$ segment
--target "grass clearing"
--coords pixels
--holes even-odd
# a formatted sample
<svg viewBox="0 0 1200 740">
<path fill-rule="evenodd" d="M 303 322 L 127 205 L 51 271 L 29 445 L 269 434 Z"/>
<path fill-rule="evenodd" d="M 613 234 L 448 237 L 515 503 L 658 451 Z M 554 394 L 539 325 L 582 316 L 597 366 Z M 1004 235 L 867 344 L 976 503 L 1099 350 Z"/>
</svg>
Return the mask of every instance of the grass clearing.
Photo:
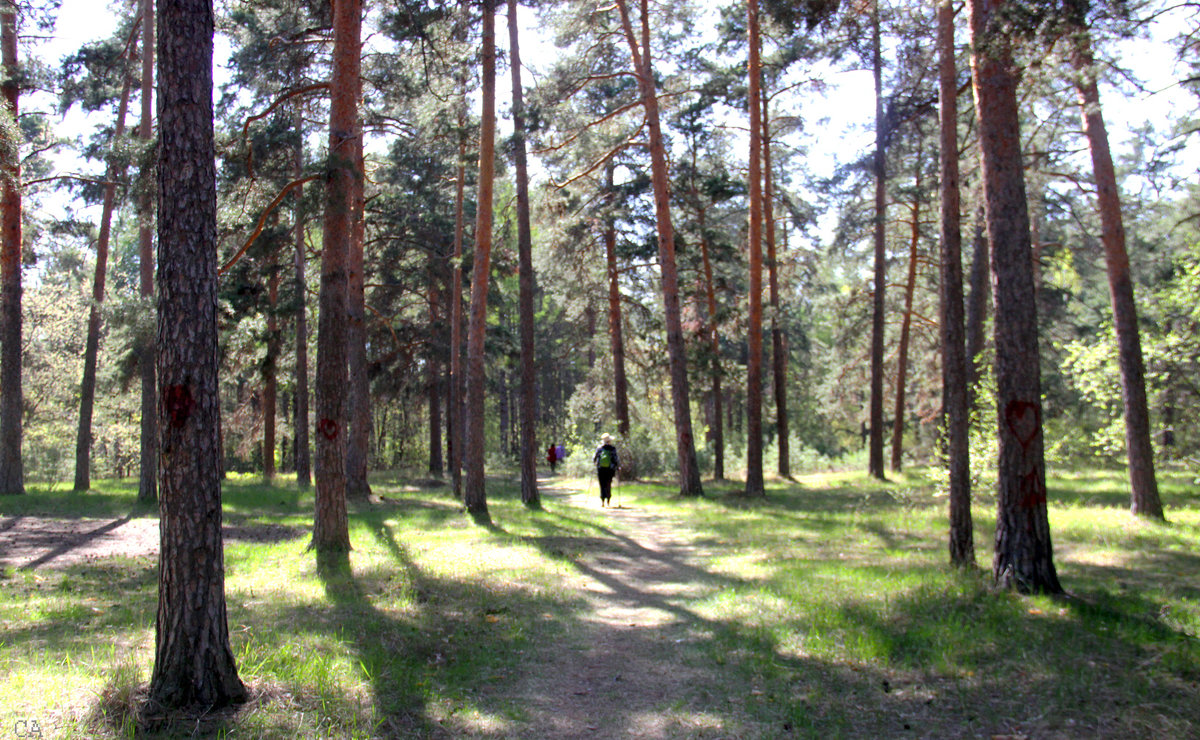
<svg viewBox="0 0 1200 740">
<path fill-rule="evenodd" d="M 884 484 L 854 473 L 769 482 L 767 500 L 740 499 L 733 486 L 708 483 L 704 500 L 681 500 L 665 485 L 622 483 L 619 498 L 628 510 L 659 517 L 686 543 L 694 587 L 670 600 L 675 626 L 640 629 L 647 645 L 677 644 L 673 659 L 697 676 L 680 695 L 664 698 L 653 717 L 628 718 L 669 737 L 968 737 L 1015 733 L 1038 737 L 1179 737 L 1200 734 L 1200 494 L 1189 480 L 1163 477 L 1169 524 L 1137 522 L 1126 513 L 1120 476 L 1101 472 L 1062 475 L 1051 481 L 1051 525 L 1060 577 L 1072 597 L 1063 599 L 992 592 L 986 572 L 957 573 L 946 565 L 945 500 L 917 473 Z M 307 551 L 313 498 L 288 482 L 266 487 L 250 479 L 230 479 L 225 488 L 228 619 L 238 667 L 254 698 L 245 707 L 205 719 L 201 734 L 249 737 L 527 737 L 537 735 L 529 710 L 508 688 L 537 673 L 547 649 L 570 650 L 592 616 L 579 584 L 624 543 L 620 512 L 579 508 L 547 495 L 543 512 L 525 510 L 512 480 L 488 481 L 493 527 L 474 526 L 444 489 L 378 477 L 372 484 L 382 503 L 351 509 L 352 576 L 322 579 Z M 138 697 L 152 671 L 157 570 L 153 557 L 113 557 L 33 570 L 5 569 L 0 585 L 0 728 L 37 726 L 43 737 L 133 737 Z M 136 484 L 101 482 L 99 492 L 83 496 L 51 491 L 0 500 L 0 526 L 18 516 L 156 517 L 135 505 Z M 989 566 L 994 504 L 986 494 L 975 501 L 976 545 L 981 566 Z M 160 729 L 159 735 L 191 734 L 194 725 Z"/>
</svg>

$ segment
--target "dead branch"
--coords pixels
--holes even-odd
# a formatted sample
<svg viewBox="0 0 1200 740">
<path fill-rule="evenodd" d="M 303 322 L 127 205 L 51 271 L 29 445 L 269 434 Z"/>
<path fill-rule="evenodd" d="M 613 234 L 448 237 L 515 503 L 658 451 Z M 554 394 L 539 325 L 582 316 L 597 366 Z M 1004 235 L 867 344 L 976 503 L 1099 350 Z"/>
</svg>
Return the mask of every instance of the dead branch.
<svg viewBox="0 0 1200 740">
<path fill-rule="evenodd" d="M 534 155 L 542 155 L 559 150 L 576 140 L 586 131 L 595 126 L 599 125 L 620 115 L 634 108 L 641 106 L 642 102 L 639 100 L 620 107 L 600 118 L 589 122 L 562 142 L 532 151 Z"/>
<path fill-rule="evenodd" d="M 248 130 L 251 124 L 269 115 L 285 102 L 293 98 L 319 90 L 328 90 L 329 82 L 321 82 L 285 91 L 263 111 L 248 118 L 243 124 L 243 143 L 248 139 Z M 254 179 L 253 162 L 253 149 L 248 147 L 247 158 L 247 168 L 251 179 Z"/>
<path fill-rule="evenodd" d="M 121 184 L 109 180 L 87 177 L 80 175 L 58 175 L 50 177 L 39 178 L 22 182 L 22 187 L 29 187 L 34 185 L 63 180 L 69 180 L 105 186 L 113 186 Z"/>
<path fill-rule="evenodd" d="M 282 189 L 268 206 L 264 210 L 257 223 L 254 231 L 242 246 L 218 271 L 218 275 L 223 274 L 241 259 L 263 230 L 268 217 L 290 191 L 304 184 L 322 177 L 315 174 L 291 182 Z"/>
<path fill-rule="evenodd" d="M 622 150 L 637 145 L 644 145 L 644 143 L 635 139 L 645 127 L 645 121 L 643 125 L 629 137 L 625 140 L 619 143 L 612 149 L 602 155 L 585 170 L 571 177 L 563 183 L 557 183 L 552 180 L 551 183 L 556 189 L 562 189 L 587 176 L 606 163 Z"/>
</svg>

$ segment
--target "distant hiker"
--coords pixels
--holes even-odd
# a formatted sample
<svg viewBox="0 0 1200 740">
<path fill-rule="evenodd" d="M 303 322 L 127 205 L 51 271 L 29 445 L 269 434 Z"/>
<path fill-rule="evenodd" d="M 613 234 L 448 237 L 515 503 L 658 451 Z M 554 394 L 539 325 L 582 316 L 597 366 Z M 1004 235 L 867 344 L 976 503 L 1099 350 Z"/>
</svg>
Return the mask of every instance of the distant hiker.
<svg viewBox="0 0 1200 740">
<path fill-rule="evenodd" d="M 556 469 L 556 464 L 558 460 L 558 450 L 556 445 L 552 444 L 548 447 L 546 458 L 550 466 L 552 475 L 554 474 Z"/>
<path fill-rule="evenodd" d="M 612 443 L 612 437 L 606 433 L 601 436 L 601 444 L 596 450 L 593 460 L 596 466 L 602 507 L 610 506 L 611 500 L 611 483 L 619 467 L 619 461 L 616 447 Z"/>
</svg>

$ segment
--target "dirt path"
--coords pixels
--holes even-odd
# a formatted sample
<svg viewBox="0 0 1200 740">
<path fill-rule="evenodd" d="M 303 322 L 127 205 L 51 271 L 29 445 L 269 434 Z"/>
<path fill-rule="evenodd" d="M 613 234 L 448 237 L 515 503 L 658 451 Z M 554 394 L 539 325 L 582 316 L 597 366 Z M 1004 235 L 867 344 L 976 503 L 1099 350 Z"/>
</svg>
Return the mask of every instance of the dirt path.
<svg viewBox="0 0 1200 740">
<path fill-rule="evenodd" d="M 714 699 L 709 693 L 722 684 L 698 653 L 696 643 L 711 636 L 703 620 L 683 607 L 687 600 L 719 588 L 712 575 L 691 565 L 695 551 L 682 530 L 668 520 L 633 508 L 609 508 L 608 546 L 572 558 L 578 573 L 570 585 L 587 599 L 587 607 L 562 644 L 548 645 L 534 661 L 535 668 L 510 690 L 527 712 L 520 735 L 548 738 L 660 738 L 732 737 L 722 720 L 696 707 Z M 574 506 L 596 508 L 598 500 L 577 492 L 543 485 L 542 494 L 550 501 L 562 501 Z"/>
</svg>

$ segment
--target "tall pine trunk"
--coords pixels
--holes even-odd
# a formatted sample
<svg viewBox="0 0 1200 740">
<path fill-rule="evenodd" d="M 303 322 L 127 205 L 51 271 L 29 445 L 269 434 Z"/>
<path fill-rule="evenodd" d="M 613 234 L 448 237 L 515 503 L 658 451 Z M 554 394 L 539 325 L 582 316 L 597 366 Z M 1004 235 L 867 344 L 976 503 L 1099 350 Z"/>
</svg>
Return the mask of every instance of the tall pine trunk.
<svg viewBox="0 0 1200 740">
<path fill-rule="evenodd" d="M 943 411 L 949 479 L 949 553 L 951 563 L 958 567 L 973 567 L 975 562 L 970 495 L 968 377 L 964 330 L 963 277 L 962 273 L 959 158 L 958 139 L 957 72 L 955 57 L 954 0 L 940 0 L 937 13 L 937 44 L 939 57 L 940 171 L 941 208 L 940 221 L 940 316 L 942 355 Z"/>
<path fill-rule="evenodd" d="M 986 216 L 982 200 L 975 214 L 972 250 L 972 262 L 969 278 L 969 293 L 966 306 L 966 345 L 968 409 L 974 409 L 977 390 L 984 367 L 981 360 L 981 354 L 984 350 L 986 338 L 985 325 L 990 303 L 990 250 L 986 230 Z"/>
<path fill-rule="evenodd" d="M 519 331 L 521 348 L 520 427 L 521 493 L 526 506 L 536 508 L 540 506 L 537 484 L 537 455 L 536 427 L 537 401 L 534 344 L 534 310 L 533 305 L 534 279 L 531 252 L 530 215 L 527 166 L 526 143 L 517 10 L 517 0 L 508 0 L 508 24 L 510 44 L 510 67 L 512 79 L 512 112 L 514 127 L 513 149 L 517 195 L 519 280 Z"/>
<path fill-rule="evenodd" d="M 442 396 L 442 362 L 437 346 L 436 328 L 442 319 L 440 306 L 442 287 L 437 263 L 445 257 L 431 250 L 428 266 L 429 283 L 428 292 L 429 318 L 430 334 L 429 339 L 430 351 L 427 362 L 427 385 L 429 420 L 429 450 L 428 473 L 434 477 L 441 477 L 443 469 L 442 426 L 441 400 Z"/>
<path fill-rule="evenodd" d="M 1117 339 L 1125 419 L 1127 452 L 1131 489 L 1131 510 L 1133 514 L 1159 519 L 1164 517 L 1155 474 L 1140 336 L 1118 186 L 1100 102 L 1095 66 L 1088 31 L 1080 28 L 1073 35 L 1072 63 L 1075 69 L 1077 90 L 1093 163 L 1109 287 Z"/>
<path fill-rule="evenodd" d="M 482 0 L 482 98 L 476 228 L 467 347 L 467 375 L 464 466 L 466 474 L 464 486 L 464 503 L 469 513 L 477 520 L 485 521 L 489 519 L 486 498 L 484 461 L 485 365 L 485 340 L 492 237 L 496 113 L 495 108 L 495 0 Z"/>
<path fill-rule="evenodd" d="M 700 208 L 698 216 L 702 262 L 705 280 L 705 290 L 708 314 L 708 322 L 707 331 L 710 343 L 710 351 L 712 356 L 710 374 L 712 405 L 712 439 L 714 450 L 714 480 L 721 481 L 725 480 L 724 453 L 724 433 L 725 423 L 723 411 L 723 395 L 721 379 L 721 353 L 719 332 L 717 318 L 717 304 L 711 257 L 707 235 L 705 208 Z"/>
<path fill-rule="evenodd" d="M 628 382 L 626 370 L 620 283 L 620 274 L 616 254 L 616 229 L 615 218 L 609 214 L 605 222 L 603 235 L 608 286 L 608 309 L 610 348 L 613 365 L 613 383 L 614 403 L 618 434 L 621 439 L 627 440 L 630 432 L 630 414 L 628 396 Z M 606 168 L 606 191 L 611 199 L 615 197 L 614 176 L 614 166 L 611 161 Z"/>
<path fill-rule="evenodd" d="M 782 326 L 779 284 L 779 264 L 777 252 L 774 210 L 774 191 L 771 146 L 772 141 L 769 112 L 769 97 L 765 85 L 762 95 L 763 198 L 765 236 L 771 322 L 772 364 L 775 408 L 776 414 L 776 441 L 778 456 L 778 475 L 783 478 L 790 478 L 790 465 L 789 418 L 787 404 L 787 378 L 788 354 L 786 337 Z"/>
<path fill-rule="evenodd" d="M 1062 592 L 1054 566 L 1047 510 L 1038 338 L 1030 234 L 1021 149 L 1016 88 L 1017 78 L 1010 41 L 998 22 L 1006 0 L 971 0 L 972 67 L 988 233 L 991 246 L 991 268 L 994 290 L 997 405 L 999 456 L 997 467 L 998 509 L 992 574 L 997 584 L 1024 592 Z"/>
<path fill-rule="evenodd" d="M 92 438 L 92 427 L 101 323 L 101 311 L 104 298 L 112 218 L 115 205 L 117 180 L 123 177 L 126 167 L 112 160 L 106 168 L 106 182 L 104 189 L 100 227 L 97 242 L 92 297 L 87 326 L 83 374 L 80 389 L 80 410 L 76 446 L 74 491 L 81 492 L 90 490 L 90 465 Z M 112 142 L 117 146 L 124 135 L 133 79 L 127 73 L 122 87 Z M 134 52 L 131 46 L 131 63 Z"/>
<path fill-rule="evenodd" d="M 25 494 L 22 454 L 22 427 L 22 240 L 21 171 L 18 157 L 3 163 L 4 173 L 0 187 L 0 495 Z M 17 8 L 15 4 L 5 3 L 0 10 L 0 58 L 6 78 L 0 86 L 8 112 L 14 121 L 18 120 L 19 85 L 20 73 L 18 67 Z M 13 142 L 13 154 L 17 153 L 17 142 Z"/>
<path fill-rule="evenodd" d="M 466 95 L 464 82 L 458 118 L 459 136 L 459 159 L 456 176 L 454 248 L 450 297 L 450 345 L 449 398 L 447 408 L 448 449 L 452 486 L 455 497 L 461 500 L 464 496 L 462 479 L 464 435 L 463 416 L 465 393 L 462 353 L 463 301 L 463 255 L 465 224 L 465 188 L 467 143 L 466 138 Z"/>
<path fill-rule="evenodd" d="M 641 94 L 648 132 L 655 208 L 658 253 L 660 266 L 674 417 L 680 473 L 680 496 L 702 496 L 703 492 L 695 449 L 689 397 L 686 356 L 683 334 L 673 227 L 670 211 L 670 182 L 650 51 L 650 20 L 647 0 L 641 0 L 641 43 L 635 37 L 629 14 L 627 0 L 617 0 L 623 31 L 630 49 Z"/>
<path fill-rule="evenodd" d="M 910 228 L 909 261 L 905 286 L 904 307 L 897 356 L 896 392 L 894 402 L 893 430 L 891 443 L 891 470 L 897 473 L 902 470 L 903 437 L 905 429 L 908 357 L 919 254 L 921 196 L 923 147 L 919 143 L 916 155 L 916 172 L 913 199 L 910 209 Z"/>
<path fill-rule="evenodd" d="M 278 390 L 278 377 L 277 370 L 280 347 L 278 319 L 276 312 L 278 302 L 279 278 L 279 264 L 271 264 L 268 280 L 268 302 L 266 355 L 262 368 L 262 380 L 263 386 L 262 409 L 263 430 L 262 439 L 262 460 L 264 481 L 269 484 L 273 481 L 276 475 L 275 457 L 276 453 L 276 425 Z"/>
<path fill-rule="evenodd" d="M 248 695 L 238 676 L 228 632 L 224 584 L 219 426 L 216 234 L 216 183 L 212 96 L 213 9 L 211 0 L 161 0 L 159 7 L 159 91 L 158 318 L 157 365 L 162 391 L 158 409 L 161 434 L 160 469 L 160 534 L 159 583 L 154 667 L 149 689 L 149 705 L 157 710 L 199 705 L 214 708 L 244 701 Z"/>
<path fill-rule="evenodd" d="M 763 474 L 762 400 L 762 137 L 760 42 L 757 0 L 747 0 L 747 13 L 749 57 L 748 62 L 748 96 L 750 125 L 748 254 L 749 280 L 747 343 L 748 347 L 747 376 L 747 470 L 745 496 L 765 496 Z"/>
<path fill-rule="evenodd" d="M 366 347 L 365 264 L 364 253 L 365 221 L 365 173 L 361 127 L 355 142 L 355 177 L 352 196 L 353 217 L 347 278 L 347 298 L 349 317 L 347 327 L 349 435 L 347 441 L 346 470 L 347 499 L 365 501 L 371 492 L 368 476 L 371 430 L 371 400 Z M 361 77 L 357 82 L 356 108 L 361 98 Z"/>
<path fill-rule="evenodd" d="M 355 178 L 361 176 L 357 170 L 359 130 L 357 108 L 360 71 L 360 0 L 339 0 L 334 5 L 333 30 L 334 39 L 329 138 L 322 259 L 322 275 L 319 298 L 316 393 L 315 402 L 317 425 L 315 452 L 316 496 L 312 548 L 317 551 L 319 561 L 337 564 L 350 547 L 346 504 L 347 484 L 346 479 L 348 354 L 346 325 L 348 318 L 348 278 L 354 214 Z"/>
<path fill-rule="evenodd" d="M 157 390 L 154 335 L 148 334 L 138 342 L 137 351 L 141 391 L 140 464 L 138 501 L 145 503 L 157 501 L 158 455 Z M 142 0 L 142 33 L 141 118 L 137 137 L 147 146 L 153 138 L 155 37 L 156 23 L 154 0 Z M 147 301 L 154 296 L 154 200 L 152 187 L 143 187 L 138 209 L 139 237 L 139 285 L 141 298 Z M 147 185 L 154 175 L 152 164 L 146 164 L 141 173 L 142 182 Z"/>
<path fill-rule="evenodd" d="M 293 426 L 295 442 L 294 451 L 297 483 L 300 489 L 309 489 L 312 481 L 309 430 L 309 390 L 306 250 L 305 238 L 306 224 L 303 201 L 303 185 L 298 185 L 295 191 L 293 232 L 292 237 L 294 245 L 294 290 L 296 295 L 295 332 L 295 397 Z M 296 137 L 293 166 L 296 179 L 301 177 L 304 165 L 303 122 L 301 111 L 297 109 L 295 115 Z"/>
<path fill-rule="evenodd" d="M 875 136 L 876 144 L 874 156 L 875 198 L 874 231 L 874 281 L 870 367 L 869 474 L 879 479 L 885 479 L 883 453 L 883 373 L 885 292 L 886 278 L 886 247 L 885 243 L 886 209 L 885 127 L 882 88 L 881 32 L 878 0 L 875 0 L 872 21 L 873 67 L 875 94 Z"/>
</svg>

